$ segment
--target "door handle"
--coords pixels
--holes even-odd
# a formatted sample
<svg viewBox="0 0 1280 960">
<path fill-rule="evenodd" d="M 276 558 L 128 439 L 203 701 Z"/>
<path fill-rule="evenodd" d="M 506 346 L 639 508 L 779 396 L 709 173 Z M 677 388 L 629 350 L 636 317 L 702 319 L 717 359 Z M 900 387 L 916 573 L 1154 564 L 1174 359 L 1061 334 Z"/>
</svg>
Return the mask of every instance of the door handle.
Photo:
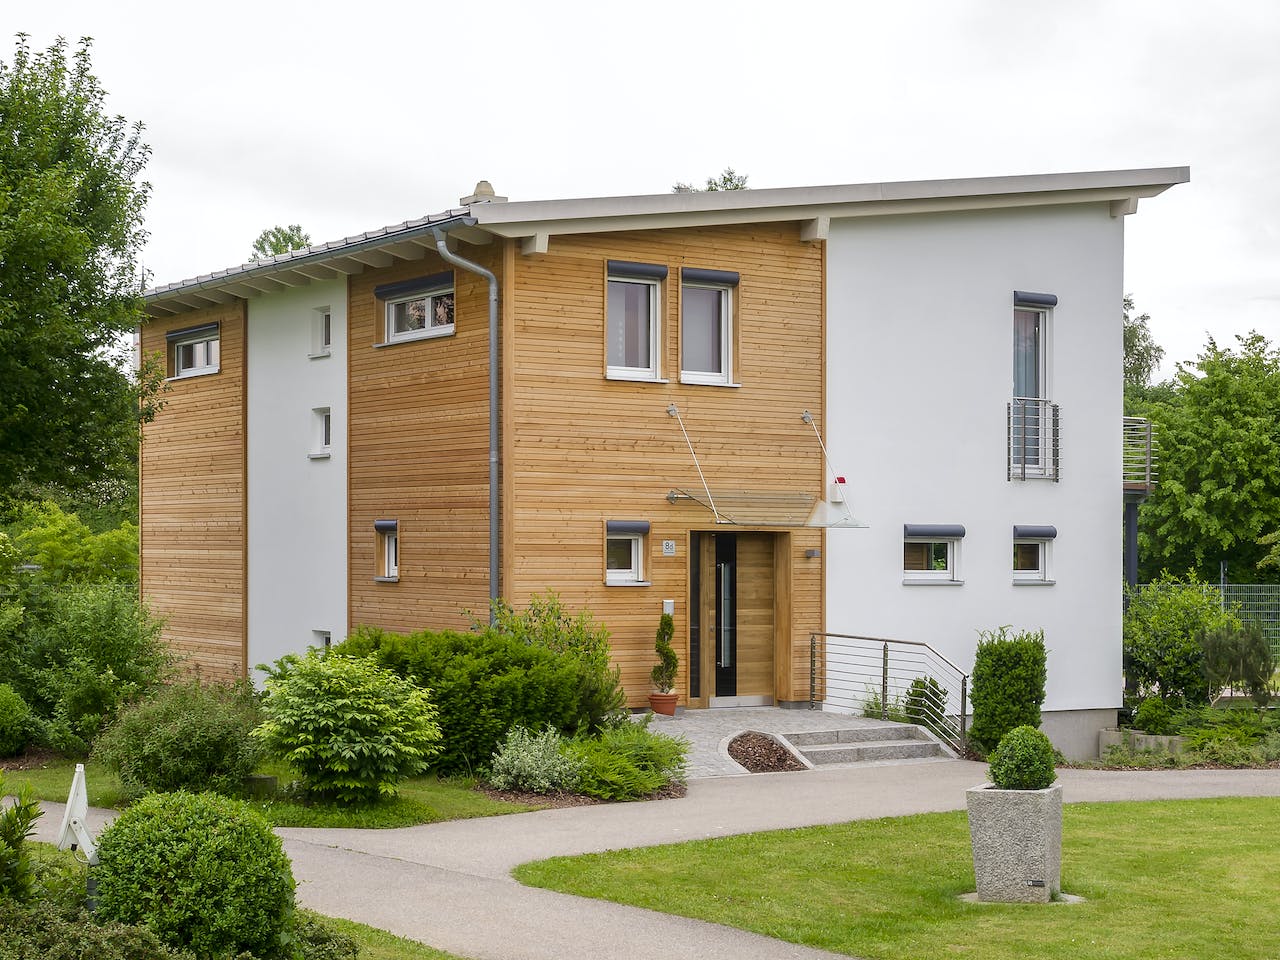
<svg viewBox="0 0 1280 960">
<path fill-rule="evenodd" d="M 718 567 L 720 582 L 720 600 L 719 623 L 720 648 L 719 667 L 728 668 L 732 666 L 732 651 L 729 634 L 730 588 L 730 567 L 728 563 L 720 563 Z"/>
</svg>

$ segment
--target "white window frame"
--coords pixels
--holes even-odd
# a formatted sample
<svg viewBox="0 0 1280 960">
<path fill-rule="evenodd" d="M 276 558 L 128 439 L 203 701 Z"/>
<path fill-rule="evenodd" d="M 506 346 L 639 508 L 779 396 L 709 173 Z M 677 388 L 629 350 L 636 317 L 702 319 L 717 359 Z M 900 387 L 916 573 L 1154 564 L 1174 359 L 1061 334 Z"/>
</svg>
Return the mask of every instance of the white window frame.
<svg viewBox="0 0 1280 960">
<path fill-rule="evenodd" d="M 947 567 L 942 570 L 907 570 L 904 556 L 902 578 L 904 584 L 957 584 L 963 582 L 960 573 L 961 538 L 939 537 L 904 537 L 903 541 L 905 553 L 905 545 L 914 543 L 933 544 L 944 544 L 947 549 Z"/>
<path fill-rule="evenodd" d="M 316 629 L 312 631 L 313 646 L 318 647 L 326 651 L 329 650 L 332 644 L 332 631 Z"/>
<path fill-rule="evenodd" d="M 1039 566 L 1036 570 L 1024 570 L 1012 569 L 1012 576 L 1015 584 L 1050 584 L 1054 583 L 1051 571 L 1051 556 L 1053 540 L 1049 539 L 1017 537 L 1013 541 L 1013 545 L 1033 544 L 1038 546 Z M 1011 558 L 1011 568 L 1016 557 Z"/>
<path fill-rule="evenodd" d="M 398 530 L 379 533 L 379 579 L 390 581 L 395 581 L 399 579 L 399 559 Z"/>
<path fill-rule="evenodd" d="M 683 282 L 681 293 L 681 366 L 680 379 L 682 383 L 709 385 L 733 385 L 733 379 L 733 287 L 719 284 Z M 685 302 L 684 293 L 685 289 L 701 289 L 718 291 L 720 295 L 721 351 L 721 373 L 685 369 L 684 335 L 685 331 Z"/>
<path fill-rule="evenodd" d="M 605 343 L 606 377 L 612 379 L 660 382 L 660 306 L 662 293 L 662 279 L 609 274 L 606 281 L 605 312 Z M 610 337 L 611 333 L 609 313 L 610 287 L 612 283 L 626 283 L 646 286 L 649 291 L 649 341 L 650 363 L 648 367 L 633 367 L 612 365 L 608 363 Z"/>
<path fill-rule="evenodd" d="M 454 284 L 442 286 L 384 300 L 384 321 L 385 343 L 395 343 L 451 336 L 455 334 L 457 305 Z M 429 323 L 420 330 L 395 331 L 394 312 L 396 306 L 417 301 L 426 301 L 425 314 L 429 319 L 434 313 L 436 299 L 445 296 L 454 297 L 454 322 L 433 326 Z"/>
<path fill-rule="evenodd" d="M 327 459 L 331 456 L 332 436 L 332 418 L 331 407 L 321 407 L 312 409 L 312 446 L 311 451 L 308 455 L 310 459 Z"/>
<path fill-rule="evenodd" d="M 644 584 L 644 554 L 645 536 L 641 534 L 615 534 L 606 536 L 605 549 L 605 579 L 607 585 L 627 585 L 631 586 Z M 626 541 L 630 544 L 631 564 L 627 569 L 609 568 L 609 545 L 615 541 Z"/>
<path fill-rule="evenodd" d="M 220 328 L 215 330 L 175 339 L 167 345 L 171 353 L 173 374 L 169 379 L 181 379 L 218 373 L 220 369 Z M 183 346 L 203 346 L 204 362 L 184 369 L 180 363 L 180 353 Z M 218 344 L 218 359 L 211 360 L 210 344 Z"/>
<path fill-rule="evenodd" d="M 330 356 L 332 352 L 332 312 L 330 306 L 324 306 L 313 309 L 311 329 L 311 352 L 307 355 L 312 359 L 318 359 Z"/>
</svg>

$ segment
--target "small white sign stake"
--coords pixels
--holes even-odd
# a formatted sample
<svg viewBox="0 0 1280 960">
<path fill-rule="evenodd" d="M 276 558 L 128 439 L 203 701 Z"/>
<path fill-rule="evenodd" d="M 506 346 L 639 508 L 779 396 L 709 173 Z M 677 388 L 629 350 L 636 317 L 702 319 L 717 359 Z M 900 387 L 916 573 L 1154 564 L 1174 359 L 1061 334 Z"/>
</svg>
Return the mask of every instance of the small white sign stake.
<svg viewBox="0 0 1280 960">
<path fill-rule="evenodd" d="M 87 826 L 88 807 L 84 765 L 77 763 L 57 842 L 57 849 L 62 850 L 79 850 L 91 867 L 98 864 L 97 850 L 93 837 Z"/>
</svg>

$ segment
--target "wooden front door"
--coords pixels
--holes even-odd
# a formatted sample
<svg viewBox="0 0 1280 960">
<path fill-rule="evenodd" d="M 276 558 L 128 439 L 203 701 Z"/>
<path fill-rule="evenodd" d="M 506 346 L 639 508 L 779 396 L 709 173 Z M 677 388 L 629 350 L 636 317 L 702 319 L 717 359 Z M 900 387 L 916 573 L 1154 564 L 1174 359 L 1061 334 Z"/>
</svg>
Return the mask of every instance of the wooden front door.
<svg viewBox="0 0 1280 960">
<path fill-rule="evenodd" d="M 691 551 L 691 641 L 690 700 L 709 706 L 768 704 L 774 703 L 774 652 L 776 635 L 775 538 L 771 533 L 693 533 Z"/>
</svg>

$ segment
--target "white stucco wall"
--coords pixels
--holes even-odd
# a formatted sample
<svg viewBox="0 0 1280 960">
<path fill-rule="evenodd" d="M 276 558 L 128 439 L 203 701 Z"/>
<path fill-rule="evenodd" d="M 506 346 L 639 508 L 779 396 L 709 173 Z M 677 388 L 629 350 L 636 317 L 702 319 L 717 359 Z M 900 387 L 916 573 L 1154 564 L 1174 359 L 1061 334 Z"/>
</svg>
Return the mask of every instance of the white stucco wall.
<svg viewBox="0 0 1280 960">
<path fill-rule="evenodd" d="M 1106 203 L 1021 210 L 833 220 L 828 245 L 828 446 L 835 468 L 846 476 L 851 509 L 870 529 L 831 530 L 827 540 L 827 627 L 828 631 L 927 641 L 968 671 L 972 666 L 978 628 L 1044 628 L 1049 651 L 1046 711 L 1119 706 L 1121 699 L 1121 483 L 1123 218 L 1111 218 Z M 1012 394 L 1013 290 L 1057 294 L 1059 303 L 1050 316 L 1049 397 L 1061 406 L 1061 482 L 1006 480 L 1006 406 Z M 903 523 L 964 524 L 959 586 L 903 585 Z M 1053 586 L 1014 586 L 1012 575 L 1012 526 L 1054 524 L 1059 534 L 1051 549 Z"/>
<path fill-rule="evenodd" d="M 300 652 L 316 641 L 314 631 L 329 631 L 335 644 L 345 636 L 347 609 L 346 534 L 346 281 L 320 282 L 249 301 L 247 364 L 248 528 L 248 640 L 250 669 L 291 652 Z M 308 457 L 317 446 L 313 410 L 328 407 L 331 412 L 330 457 L 323 460 Z M 330 355 L 314 358 L 313 329 L 319 308 L 328 308 L 331 316 Z"/>
</svg>

